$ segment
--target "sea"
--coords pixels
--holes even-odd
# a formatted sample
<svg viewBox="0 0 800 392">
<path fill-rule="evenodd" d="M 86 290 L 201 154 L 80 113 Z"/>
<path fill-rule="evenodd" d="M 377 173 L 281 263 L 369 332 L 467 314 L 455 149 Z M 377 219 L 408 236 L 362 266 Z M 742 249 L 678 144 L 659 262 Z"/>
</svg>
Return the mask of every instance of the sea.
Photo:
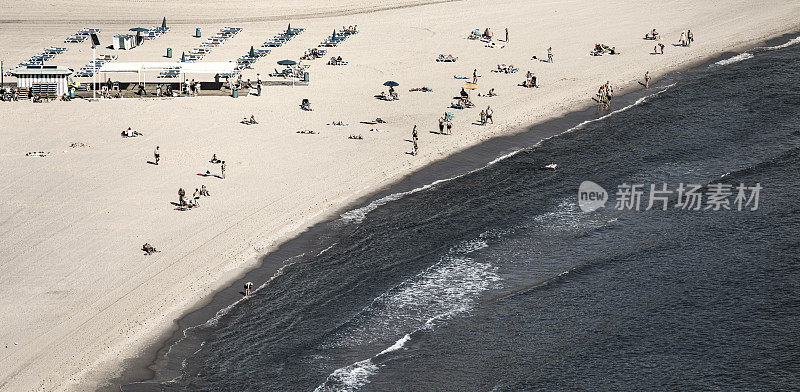
<svg viewBox="0 0 800 392">
<path fill-rule="evenodd" d="M 800 391 L 800 84 L 800 37 L 785 37 L 739 54 L 728 54 L 709 63 L 670 75 L 649 87 L 615 99 L 609 107 L 583 110 L 508 138 L 489 141 L 419 173 L 311 230 L 265 257 L 264 265 L 216 296 L 210 305 L 187 316 L 151 365 L 150 379 L 125 384 L 123 391 L 618 391 Z M 590 194 L 579 192 L 589 181 L 604 204 L 593 210 L 583 208 Z M 242 297 L 243 281 L 256 283 L 252 296 Z"/>
</svg>

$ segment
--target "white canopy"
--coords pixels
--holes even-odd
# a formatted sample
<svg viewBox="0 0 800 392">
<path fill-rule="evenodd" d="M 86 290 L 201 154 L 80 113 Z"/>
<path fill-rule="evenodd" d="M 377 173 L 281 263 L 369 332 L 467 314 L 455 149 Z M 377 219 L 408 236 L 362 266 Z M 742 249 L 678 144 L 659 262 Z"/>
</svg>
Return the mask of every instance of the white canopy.
<svg viewBox="0 0 800 392">
<path fill-rule="evenodd" d="M 138 73 L 146 71 L 161 71 L 171 69 L 178 69 L 181 73 L 200 74 L 221 74 L 234 72 L 236 66 L 236 62 L 200 62 L 196 63 L 184 62 L 109 62 L 104 64 L 99 68 L 98 72 L 103 73 Z"/>
</svg>

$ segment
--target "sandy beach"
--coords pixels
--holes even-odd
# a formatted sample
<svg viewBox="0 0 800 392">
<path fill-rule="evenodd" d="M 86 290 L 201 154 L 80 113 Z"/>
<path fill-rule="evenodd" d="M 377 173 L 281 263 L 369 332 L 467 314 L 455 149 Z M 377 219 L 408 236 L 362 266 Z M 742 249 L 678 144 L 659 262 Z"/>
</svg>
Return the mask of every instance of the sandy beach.
<svg viewBox="0 0 800 392">
<path fill-rule="evenodd" d="M 174 327 L 174 320 L 249 270 L 280 243 L 426 165 L 492 137 L 511 134 L 528 126 L 592 105 L 597 88 L 608 80 L 618 92 L 641 88 L 645 72 L 656 78 L 723 53 L 741 51 L 766 39 L 800 29 L 800 3 L 793 1 L 671 1 L 648 4 L 627 0 L 608 3 L 591 2 L 453 1 L 326 2 L 322 5 L 300 0 L 250 7 L 228 2 L 81 2 L 87 13 L 78 16 L 73 5 L 11 0 L 0 23 L 0 55 L 6 70 L 51 45 L 70 48 L 49 63 L 78 69 L 91 59 L 89 44 L 63 44 L 64 38 L 83 27 L 101 28 L 103 43 L 132 27 L 156 25 L 166 16 L 171 31 L 130 51 L 97 50 L 119 56 L 118 61 L 163 61 L 167 47 L 178 53 L 199 46 L 201 39 L 191 37 L 197 27 L 209 35 L 226 25 L 244 30 L 201 61 L 231 61 L 280 32 L 289 23 L 307 30 L 243 72 L 243 79 L 267 78 L 281 59 L 297 59 L 337 28 L 357 24 L 359 32 L 318 60 L 305 62 L 312 81 L 306 86 L 266 86 L 261 96 L 158 97 L 44 103 L 0 102 L 0 167 L 5 168 L 0 213 L 0 391 L 97 390 L 119 374 L 124 360 L 137 357 Z M 475 69 L 480 77 L 471 98 L 476 107 L 462 110 L 447 108 Z M 211 195 L 190 211 L 176 211 L 179 187 L 190 195 L 204 184 Z M 474 28 L 493 28 L 496 48 L 466 37 Z M 388 80 L 399 82 L 397 102 L 374 99 Z M 438 119 L 446 110 L 455 113 L 452 135 L 438 135 Z M 642 39 L 654 27 L 660 32 L 665 54 L 652 54 L 654 41 Z M 621 54 L 594 57 L 588 54 L 597 42 L 615 47 Z M 475 125 L 481 109 L 493 108 L 494 125 Z M 689 47 L 674 46 L 683 30 L 692 30 L 696 41 Z M 536 74 L 540 88 L 520 88 L 528 70 Z M 419 132 L 419 154 L 413 157 L 409 140 L 415 124 Z M 220 174 L 220 165 L 209 162 L 213 154 L 226 162 L 225 179 L 197 173 Z M 512 64 L 520 70 L 511 74 L 491 72 L 499 64 Z M 146 256 L 139 248 L 147 241 L 161 252 Z M 329 56 L 341 56 L 348 65 L 326 66 Z M 440 53 L 459 57 L 455 63 L 435 62 Z M 122 139 L 120 132 L 130 127 L 144 135 Z M 548 46 L 553 48 L 553 64 L 531 59 L 546 58 Z M 156 145 L 162 153 L 159 165 L 150 164 Z M 314 111 L 301 111 L 301 100 L 309 98 Z M 260 124 L 242 125 L 240 119 L 253 115 Z M 361 124 L 377 118 L 387 121 L 381 124 Z M 409 92 L 425 85 L 432 92 Z M 483 96 L 493 87 L 498 96 Z M 47 156 L 25 156 L 42 150 Z"/>
</svg>

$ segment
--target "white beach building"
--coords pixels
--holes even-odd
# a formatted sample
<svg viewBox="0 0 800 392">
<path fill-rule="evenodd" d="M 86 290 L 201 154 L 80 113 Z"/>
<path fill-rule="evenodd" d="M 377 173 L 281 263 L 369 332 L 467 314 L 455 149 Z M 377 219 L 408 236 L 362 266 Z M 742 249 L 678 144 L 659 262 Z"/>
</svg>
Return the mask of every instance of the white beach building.
<svg viewBox="0 0 800 392">
<path fill-rule="evenodd" d="M 30 89 L 32 94 L 50 98 L 54 98 L 68 93 L 68 76 L 72 74 L 73 70 L 67 67 L 51 65 L 30 65 L 25 67 L 21 67 L 11 70 L 10 73 L 17 78 L 17 87 L 21 89 Z"/>
<path fill-rule="evenodd" d="M 136 36 L 129 34 L 122 34 L 118 35 L 115 35 L 113 41 L 113 48 L 117 50 L 123 49 L 128 50 L 133 48 L 137 46 L 137 42 Z"/>
</svg>

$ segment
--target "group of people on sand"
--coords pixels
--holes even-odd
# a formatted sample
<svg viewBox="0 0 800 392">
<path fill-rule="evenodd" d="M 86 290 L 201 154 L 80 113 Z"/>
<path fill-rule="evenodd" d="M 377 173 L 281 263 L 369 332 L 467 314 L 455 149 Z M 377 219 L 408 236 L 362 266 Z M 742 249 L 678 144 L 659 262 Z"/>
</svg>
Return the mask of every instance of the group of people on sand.
<svg viewBox="0 0 800 392">
<path fill-rule="evenodd" d="M 621 54 L 615 47 L 606 45 L 601 43 L 597 43 L 590 54 L 593 56 L 601 56 L 605 54 L 614 55 Z"/>
<path fill-rule="evenodd" d="M 132 130 L 131 126 L 121 132 L 121 136 L 125 138 L 132 137 L 142 136 L 144 135 L 140 132 L 136 130 Z"/>
<path fill-rule="evenodd" d="M 253 125 L 258 124 L 253 114 L 251 114 L 250 118 L 244 117 L 242 121 L 240 123 L 247 125 Z"/>
<path fill-rule="evenodd" d="M 613 87 L 608 80 L 605 84 L 600 87 L 598 91 L 597 96 L 598 103 L 607 107 L 610 104 L 614 94 Z"/>
<path fill-rule="evenodd" d="M 439 132 L 440 134 L 448 134 L 448 135 L 452 134 L 452 116 L 450 113 L 446 113 L 441 117 L 439 119 Z M 446 133 L 445 133 L 445 129 L 446 129 Z"/>
<path fill-rule="evenodd" d="M 688 32 L 684 31 L 681 32 L 680 40 L 679 41 L 679 45 L 682 46 L 686 47 L 690 46 L 694 39 L 691 30 L 688 30 Z"/>
<path fill-rule="evenodd" d="M 179 203 L 179 208 L 183 210 L 199 207 L 199 201 L 201 197 L 206 197 L 211 196 L 204 184 L 200 188 L 196 188 L 191 198 L 187 200 L 186 197 L 186 193 L 183 188 L 179 188 L 178 193 Z"/>
<path fill-rule="evenodd" d="M 341 56 L 337 56 L 339 57 L 331 57 L 327 64 L 330 65 L 345 65 L 349 64 L 347 62 L 343 60 Z"/>
<path fill-rule="evenodd" d="M 383 91 L 379 94 L 375 96 L 378 99 L 387 101 L 391 101 L 398 100 L 399 96 L 395 89 L 391 86 L 390 86 L 388 90 L 388 96 L 385 91 L 384 93 Z"/>
<path fill-rule="evenodd" d="M 520 69 L 513 66 L 515 65 L 511 64 L 508 65 L 504 64 L 498 64 L 496 70 L 495 68 L 494 72 L 501 73 L 507 73 L 505 74 L 513 73 L 517 72 Z"/>
<path fill-rule="evenodd" d="M 493 111 L 490 106 L 486 106 L 488 107 L 486 109 L 481 111 L 480 113 L 480 117 L 479 124 L 482 125 L 486 125 L 488 121 L 489 122 L 493 124 Z"/>
<path fill-rule="evenodd" d="M 538 88 L 539 86 L 537 82 L 537 78 L 531 71 L 527 71 L 526 76 L 526 78 L 521 85 L 522 87 L 531 88 Z"/>
<path fill-rule="evenodd" d="M 20 93 L 19 92 L 19 88 L 14 87 L 12 88 L 7 88 L 0 85 L 0 101 L 18 101 Z"/>
</svg>

